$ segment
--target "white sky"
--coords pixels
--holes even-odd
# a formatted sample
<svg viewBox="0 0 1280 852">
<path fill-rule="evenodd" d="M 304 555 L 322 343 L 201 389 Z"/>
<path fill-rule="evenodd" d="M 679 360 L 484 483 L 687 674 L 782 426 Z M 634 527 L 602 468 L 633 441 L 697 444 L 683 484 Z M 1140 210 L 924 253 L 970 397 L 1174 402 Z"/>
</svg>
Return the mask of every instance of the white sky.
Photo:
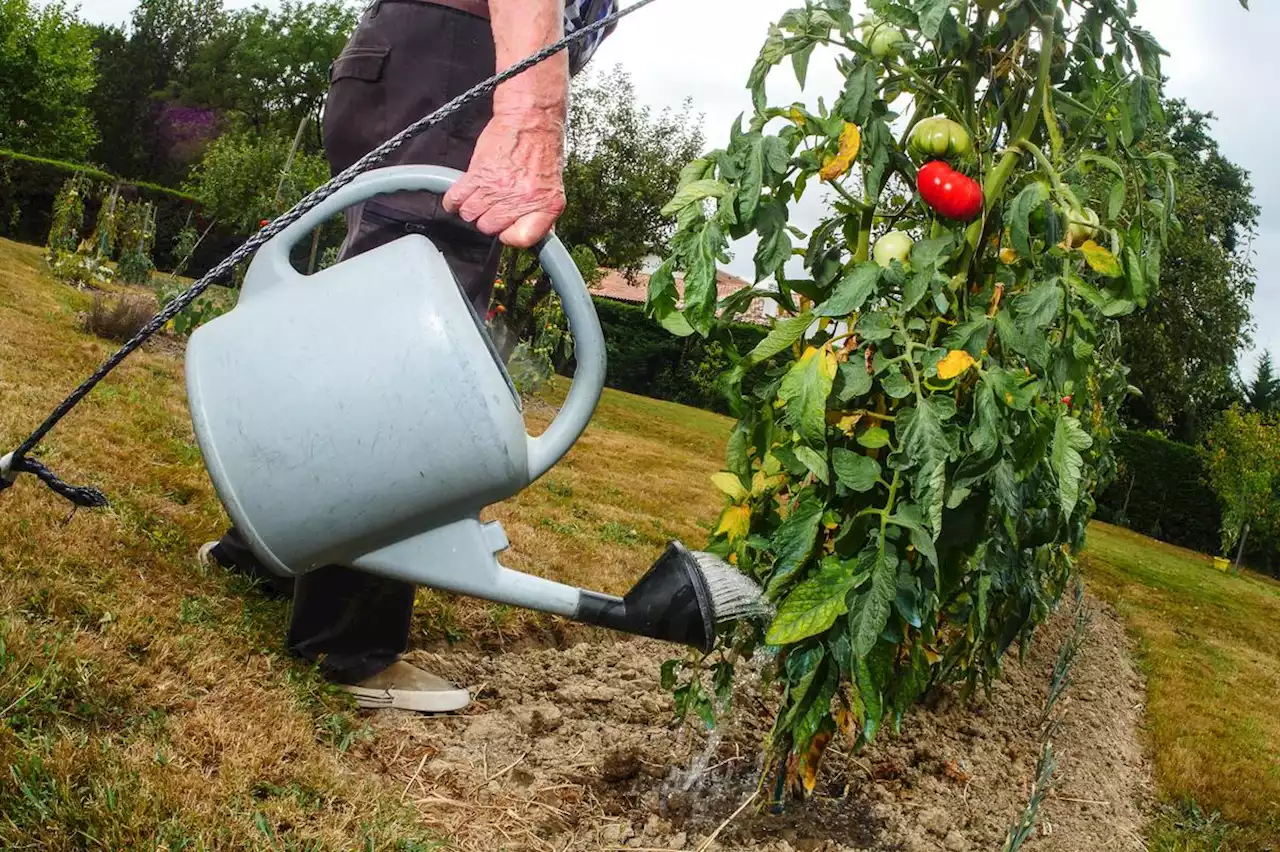
<svg viewBox="0 0 1280 852">
<path fill-rule="evenodd" d="M 1255 351 L 1266 347 L 1280 357 L 1280 165 L 1270 162 L 1280 136 L 1280 96 L 1273 87 L 1275 35 L 1280 32 L 1280 5 L 1256 0 L 1247 13 L 1236 0 L 1140 0 L 1138 22 L 1152 32 L 1171 55 L 1164 60 L 1169 93 L 1186 99 L 1191 107 L 1217 115 L 1213 131 L 1227 157 L 1249 170 L 1262 215 L 1258 238 L 1253 246 L 1259 281 L 1254 303 Z M 597 54 L 592 67 L 602 70 L 620 63 L 630 73 L 641 101 L 655 107 L 678 106 L 685 97 L 693 98 L 695 113 L 703 113 L 707 142 L 714 147 L 725 143 L 732 120 L 751 106 L 744 84 L 770 23 L 798 2 L 791 0 L 663 0 L 625 20 Z M 810 100 L 822 94 L 830 104 L 841 85 L 832 64 L 815 55 L 805 95 L 800 94 L 788 70 L 779 69 L 769 87 L 772 101 Z M 80 15 L 94 21 L 125 23 L 136 0 L 80 0 Z M 752 280 L 754 243 L 737 244 L 730 271 Z M 792 216 L 795 224 L 806 231 L 820 216 L 820 199 L 813 198 Z M 1252 351 L 1242 357 L 1243 373 L 1251 377 L 1255 355 Z M 228 8 L 254 5 L 246 0 L 225 0 Z M 264 5 L 277 6 L 281 0 L 260 0 Z"/>
</svg>

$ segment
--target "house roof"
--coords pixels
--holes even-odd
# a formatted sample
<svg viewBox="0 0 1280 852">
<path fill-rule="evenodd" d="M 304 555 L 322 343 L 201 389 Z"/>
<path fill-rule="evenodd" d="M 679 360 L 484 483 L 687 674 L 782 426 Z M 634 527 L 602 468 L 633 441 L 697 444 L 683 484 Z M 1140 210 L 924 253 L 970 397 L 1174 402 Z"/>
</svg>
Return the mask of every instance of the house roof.
<svg viewBox="0 0 1280 852">
<path fill-rule="evenodd" d="M 629 282 L 625 274 L 619 270 L 606 269 L 604 277 L 591 289 L 598 295 L 621 301 L 643 304 L 646 300 L 650 276 L 643 273 L 636 273 L 633 277 L 633 281 Z M 716 283 L 718 299 L 723 299 L 743 288 L 752 286 L 746 281 L 723 270 L 718 270 Z M 684 274 L 675 274 L 677 292 L 682 299 L 684 292 Z"/>
</svg>

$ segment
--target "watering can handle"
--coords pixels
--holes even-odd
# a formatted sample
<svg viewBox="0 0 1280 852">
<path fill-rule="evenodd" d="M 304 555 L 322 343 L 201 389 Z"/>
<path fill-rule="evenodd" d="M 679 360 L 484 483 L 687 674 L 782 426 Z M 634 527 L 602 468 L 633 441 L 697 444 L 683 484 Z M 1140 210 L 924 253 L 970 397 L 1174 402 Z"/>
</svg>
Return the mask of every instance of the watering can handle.
<svg viewBox="0 0 1280 852">
<path fill-rule="evenodd" d="M 601 327 L 587 286 L 567 249 L 553 233 L 538 248 L 541 266 L 549 276 L 569 323 L 577 362 L 571 386 L 559 414 L 541 436 L 528 438 L 529 481 L 539 479 L 566 454 L 584 431 L 600 399 L 606 374 L 606 351 Z M 332 216 L 374 196 L 402 191 L 425 191 L 443 195 L 463 173 L 454 169 L 422 165 L 401 165 L 375 169 L 361 175 L 310 210 L 259 249 L 253 265 L 266 264 L 274 274 L 248 277 L 245 287 L 252 287 L 251 281 L 286 280 L 299 275 L 289 261 L 289 250 Z"/>
</svg>

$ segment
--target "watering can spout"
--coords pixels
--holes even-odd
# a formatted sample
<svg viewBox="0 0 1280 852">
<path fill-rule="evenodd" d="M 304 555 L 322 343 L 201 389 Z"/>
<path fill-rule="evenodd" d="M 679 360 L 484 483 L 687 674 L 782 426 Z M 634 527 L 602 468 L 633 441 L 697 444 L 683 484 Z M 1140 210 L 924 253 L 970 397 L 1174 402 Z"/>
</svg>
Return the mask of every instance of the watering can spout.
<svg viewBox="0 0 1280 852">
<path fill-rule="evenodd" d="M 357 569 L 459 594 L 561 616 L 582 623 L 710 651 L 715 641 L 717 618 L 743 614 L 724 610 L 727 599 L 720 572 L 726 571 L 735 579 L 734 592 L 740 595 L 749 581 L 727 566 L 708 564 L 708 555 L 692 553 L 679 542 L 671 542 L 656 563 L 623 598 L 586 590 L 505 568 L 495 558 L 509 544 L 498 522 L 484 523 L 475 518 L 459 521 L 389 546 L 354 562 Z M 744 593 L 748 600 L 759 592 L 752 587 Z"/>
</svg>

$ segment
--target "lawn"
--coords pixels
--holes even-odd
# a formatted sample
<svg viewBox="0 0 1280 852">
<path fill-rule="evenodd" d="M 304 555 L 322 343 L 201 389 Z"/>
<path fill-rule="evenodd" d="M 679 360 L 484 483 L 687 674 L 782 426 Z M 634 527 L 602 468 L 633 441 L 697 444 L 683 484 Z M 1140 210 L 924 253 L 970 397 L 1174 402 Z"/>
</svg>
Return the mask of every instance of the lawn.
<svg viewBox="0 0 1280 852">
<path fill-rule="evenodd" d="M 1166 806 L 1150 832 L 1154 850 L 1245 849 L 1280 849 L 1280 583 L 1255 575 L 1232 576 L 1216 571 L 1210 557 L 1154 541 L 1123 529 L 1095 523 L 1089 533 L 1086 576 L 1093 590 L 1114 603 L 1139 643 L 1140 661 L 1148 677 L 1147 729 L 1158 784 Z"/>
<path fill-rule="evenodd" d="M 221 572 L 201 572 L 193 557 L 199 544 L 221 533 L 226 520 L 209 486 L 186 413 L 181 360 L 171 344 L 135 353 L 50 435 L 37 454 L 70 481 L 100 486 L 112 500 L 111 509 L 68 515 L 68 505 L 27 476 L 0 498 L 0 767 L 0 849 L 429 849 L 436 843 L 393 783 L 369 760 L 371 731 L 344 695 L 329 688 L 282 649 L 287 608 Z M 720 505 L 707 477 L 718 468 L 728 421 L 691 409 L 607 391 L 594 424 L 560 467 L 510 504 L 493 508 L 513 542 L 506 564 L 620 593 L 658 556 L 668 536 L 701 542 Z M 11 448 L 117 346 L 77 330 L 77 313 L 88 310 L 92 297 L 44 278 L 39 249 L 0 240 L 0 446 Z M 497 644 L 523 639 L 598 638 L 599 633 L 547 618 L 423 591 L 413 643 L 421 647 L 447 641 Z M 535 432 L 553 410 L 545 400 L 528 413 Z"/>
</svg>

